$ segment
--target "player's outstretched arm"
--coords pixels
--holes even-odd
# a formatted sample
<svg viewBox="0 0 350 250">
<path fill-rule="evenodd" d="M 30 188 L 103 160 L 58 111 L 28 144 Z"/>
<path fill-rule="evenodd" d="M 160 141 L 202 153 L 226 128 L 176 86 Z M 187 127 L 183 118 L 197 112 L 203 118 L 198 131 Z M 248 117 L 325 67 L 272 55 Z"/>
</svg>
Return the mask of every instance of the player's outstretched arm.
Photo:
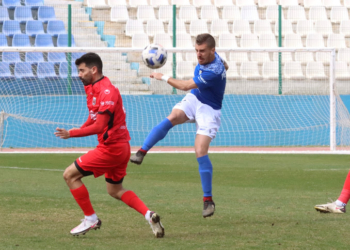
<svg viewBox="0 0 350 250">
<path fill-rule="evenodd" d="M 71 130 L 68 131 L 64 129 L 58 128 L 56 128 L 57 133 L 56 131 L 54 134 L 62 139 L 67 139 L 71 137 L 79 137 L 90 136 L 90 135 L 102 133 L 107 125 L 110 118 L 110 116 L 107 112 L 102 114 L 98 114 L 97 117 L 96 122 L 89 126 L 83 128 Z"/>
<path fill-rule="evenodd" d="M 165 81 L 170 85 L 180 90 L 186 91 L 197 88 L 197 86 L 193 80 L 194 79 L 184 80 L 180 80 L 176 79 L 166 76 L 161 73 L 153 73 L 149 76 L 152 78 Z"/>
</svg>

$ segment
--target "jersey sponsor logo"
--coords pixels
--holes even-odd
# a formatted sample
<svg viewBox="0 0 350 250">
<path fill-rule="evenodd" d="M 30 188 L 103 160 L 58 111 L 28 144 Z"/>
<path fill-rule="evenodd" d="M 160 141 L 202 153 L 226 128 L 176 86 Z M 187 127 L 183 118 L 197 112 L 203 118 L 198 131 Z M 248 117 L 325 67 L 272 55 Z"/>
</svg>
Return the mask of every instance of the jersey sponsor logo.
<svg viewBox="0 0 350 250">
<path fill-rule="evenodd" d="M 96 97 L 93 97 L 92 101 L 92 105 L 96 105 Z"/>
<path fill-rule="evenodd" d="M 110 90 L 109 89 L 105 89 L 107 90 L 104 90 L 104 92 L 106 95 L 110 94 Z"/>
<path fill-rule="evenodd" d="M 103 101 L 99 103 L 102 105 L 100 106 L 104 106 L 105 103 Z"/>
<path fill-rule="evenodd" d="M 200 81 L 206 84 L 208 83 L 203 79 L 201 75 L 198 77 Z"/>
<path fill-rule="evenodd" d="M 222 81 L 225 77 L 226 79 L 226 71 L 227 70 L 223 71 L 222 76 L 221 74 L 222 77 Z"/>
<path fill-rule="evenodd" d="M 113 106 L 114 104 L 114 102 L 112 101 L 105 101 L 105 105 L 109 105 Z"/>
<path fill-rule="evenodd" d="M 96 120 L 97 116 L 97 112 L 92 112 L 94 111 L 90 110 L 90 119 L 95 120 Z"/>
</svg>

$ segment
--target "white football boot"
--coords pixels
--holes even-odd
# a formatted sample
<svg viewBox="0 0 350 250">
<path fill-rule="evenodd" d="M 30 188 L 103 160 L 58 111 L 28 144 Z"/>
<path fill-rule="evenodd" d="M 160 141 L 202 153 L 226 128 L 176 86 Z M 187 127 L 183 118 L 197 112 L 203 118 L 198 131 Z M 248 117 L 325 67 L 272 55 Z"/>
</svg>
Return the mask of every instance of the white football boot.
<svg viewBox="0 0 350 250">
<path fill-rule="evenodd" d="M 337 207 L 336 202 L 333 202 L 331 203 L 316 205 L 314 208 L 318 211 L 322 213 L 333 213 L 342 214 L 346 212 L 346 210 L 345 206 L 338 206 Z"/>
<path fill-rule="evenodd" d="M 95 220 L 97 221 L 92 221 L 85 219 L 81 219 L 82 223 L 77 226 L 78 227 L 73 228 L 70 232 L 73 236 L 85 235 L 88 231 L 92 229 L 97 230 L 95 229 L 100 229 L 102 223 L 100 219 Z"/>
<path fill-rule="evenodd" d="M 164 228 L 161 222 L 160 221 L 160 217 L 157 213 L 153 212 L 151 212 L 151 218 L 149 222 L 149 223 L 154 234 L 157 238 L 161 238 L 164 237 Z"/>
</svg>

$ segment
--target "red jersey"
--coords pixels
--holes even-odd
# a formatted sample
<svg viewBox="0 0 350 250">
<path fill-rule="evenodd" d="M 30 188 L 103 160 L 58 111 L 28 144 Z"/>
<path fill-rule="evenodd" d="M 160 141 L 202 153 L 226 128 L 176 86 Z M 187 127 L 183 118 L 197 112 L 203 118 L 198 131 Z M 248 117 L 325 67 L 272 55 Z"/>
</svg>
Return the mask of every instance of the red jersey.
<svg viewBox="0 0 350 250">
<path fill-rule="evenodd" d="M 104 77 L 99 80 L 91 85 L 85 86 L 87 105 L 89 112 L 89 118 L 92 119 L 88 123 L 89 125 L 94 124 L 96 120 L 97 114 L 107 113 L 111 116 L 107 126 L 105 128 L 102 133 L 98 134 L 98 140 L 100 144 L 112 144 L 122 142 L 127 142 L 131 139 L 126 125 L 126 115 L 119 89 L 113 86 L 108 78 L 104 76 Z"/>
</svg>

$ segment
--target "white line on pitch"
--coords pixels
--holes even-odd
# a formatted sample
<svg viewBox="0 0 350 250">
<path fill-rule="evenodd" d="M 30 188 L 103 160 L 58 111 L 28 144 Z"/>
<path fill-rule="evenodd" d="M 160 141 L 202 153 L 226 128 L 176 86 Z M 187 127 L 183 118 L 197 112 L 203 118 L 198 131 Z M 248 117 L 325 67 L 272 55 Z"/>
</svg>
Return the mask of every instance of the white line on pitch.
<svg viewBox="0 0 350 250">
<path fill-rule="evenodd" d="M 349 169 L 304 169 L 304 171 L 349 171 Z"/>
<path fill-rule="evenodd" d="M 29 168 L 17 167 L 1 166 L 0 165 L 0 169 L 8 169 L 23 170 L 27 170 L 42 171 L 54 171 L 62 172 L 65 170 L 59 169 L 47 169 L 33 168 Z"/>
</svg>

